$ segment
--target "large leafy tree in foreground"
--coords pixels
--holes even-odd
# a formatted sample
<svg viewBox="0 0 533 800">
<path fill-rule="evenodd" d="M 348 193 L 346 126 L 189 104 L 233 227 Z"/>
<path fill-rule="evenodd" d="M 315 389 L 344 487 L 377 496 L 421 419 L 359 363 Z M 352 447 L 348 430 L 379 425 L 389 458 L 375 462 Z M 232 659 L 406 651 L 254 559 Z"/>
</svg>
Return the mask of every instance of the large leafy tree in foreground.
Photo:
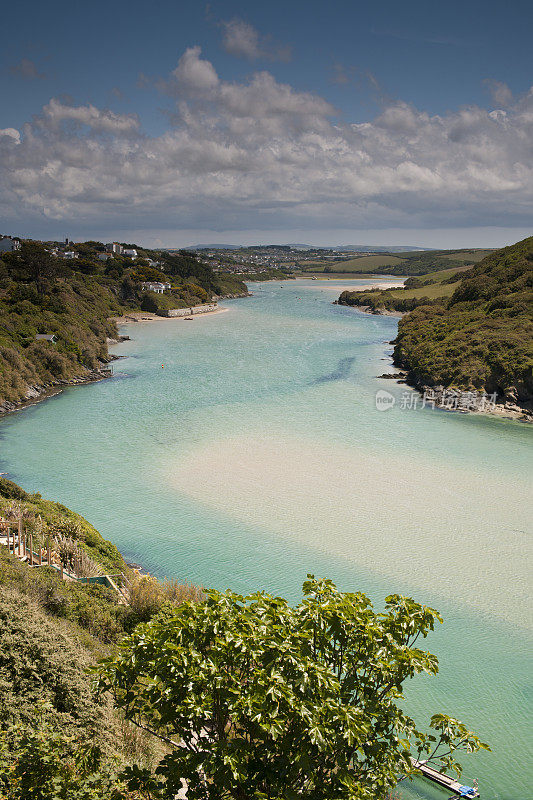
<svg viewBox="0 0 533 800">
<path fill-rule="evenodd" d="M 174 614 L 138 627 L 115 658 L 102 663 L 99 680 L 101 688 L 111 690 L 127 717 L 165 741 L 170 748 L 153 777 L 137 769 L 129 770 L 130 786 L 145 786 L 152 796 L 172 798 L 186 780 L 189 800 L 213 798 L 311 800 L 351 798 L 361 800 L 385 798 L 401 774 L 414 774 L 409 756 L 438 759 L 445 767 L 460 769 L 452 756 L 457 749 L 469 752 L 488 747 L 456 720 L 440 715 L 432 717 L 430 734 L 416 730 L 414 722 L 399 709 L 403 682 L 422 672 L 434 675 L 438 670 L 437 658 L 415 646 L 441 619 L 437 612 L 398 595 L 387 598 L 385 613 L 376 613 L 366 595 L 340 593 L 331 581 L 307 576 L 302 603 L 292 608 L 285 600 L 262 593 L 245 597 L 232 593 L 211 592 L 203 603 L 185 603 Z"/>
</svg>

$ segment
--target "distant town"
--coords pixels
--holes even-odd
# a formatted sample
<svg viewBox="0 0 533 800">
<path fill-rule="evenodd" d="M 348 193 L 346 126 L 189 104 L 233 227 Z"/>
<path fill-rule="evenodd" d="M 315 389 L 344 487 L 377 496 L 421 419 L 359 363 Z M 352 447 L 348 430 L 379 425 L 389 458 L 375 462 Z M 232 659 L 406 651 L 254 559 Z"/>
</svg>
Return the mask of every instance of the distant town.
<svg viewBox="0 0 533 800">
<path fill-rule="evenodd" d="M 181 248 L 166 248 L 150 249 L 136 243 L 89 241 L 76 242 L 68 237 L 60 241 L 42 241 L 26 239 L 11 235 L 5 235 L 0 238 L 0 255 L 19 251 L 22 242 L 33 242 L 40 245 L 51 257 L 69 262 L 76 271 L 88 274 L 101 274 L 116 279 L 128 277 L 133 279 L 139 289 L 159 295 L 174 292 L 176 280 L 168 261 L 174 257 L 194 260 L 195 264 L 224 280 L 247 282 L 305 277 L 314 279 L 364 275 L 420 276 L 435 270 L 471 266 L 489 253 L 491 249 L 427 250 L 412 246 L 392 246 L 345 245 L 334 247 L 320 247 L 303 244 L 278 244 L 246 246 L 215 244 Z M 226 285 L 225 293 L 231 292 Z"/>
<path fill-rule="evenodd" d="M 332 272 L 328 264 L 341 264 L 356 258 L 374 256 L 382 258 L 388 254 L 402 252 L 398 246 L 385 250 L 381 247 L 355 246 L 351 249 L 345 246 L 336 249 L 303 245 L 262 245 L 241 247 L 233 246 L 215 246 L 192 248 L 167 248 L 159 250 L 149 250 L 138 245 L 115 242 L 104 243 L 93 241 L 76 243 L 67 237 L 61 241 L 44 241 L 40 242 L 51 255 L 66 260 L 90 258 L 105 262 L 115 259 L 122 261 L 127 260 L 144 267 L 150 267 L 165 272 L 164 259 L 156 257 L 187 252 L 218 273 L 232 274 L 237 277 L 253 279 L 276 277 L 277 272 L 283 277 L 311 271 L 317 266 L 319 271 Z M 0 253 L 18 251 L 23 240 L 17 236 L 5 235 L 0 238 Z M 170 288 L 170 284 L 158 281 L 143 287 L 160 294 Z M 420 252 L 421 248 L 405 247 L 405 253 Z"/>
</svg>

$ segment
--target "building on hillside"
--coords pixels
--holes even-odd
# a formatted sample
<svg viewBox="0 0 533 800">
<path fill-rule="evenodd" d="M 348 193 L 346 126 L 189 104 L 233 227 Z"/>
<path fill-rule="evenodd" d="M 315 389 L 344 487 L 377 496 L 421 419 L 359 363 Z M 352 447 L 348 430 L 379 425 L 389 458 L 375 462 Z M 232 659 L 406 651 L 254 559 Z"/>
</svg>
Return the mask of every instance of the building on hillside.
<svg viewBox="0 0 533 800">
<path fill-rule="evenodd" d="M 65 251 L 61 254 L 62 258 L 71 260 L 79 258 L 79 254 L 75 251 L 69 250 Z"/>
<path fill-rule="evenodd" d="M 137 250 L 135 249 L 123 249 L 122 251 L 123 255 L 133 258 L 137 258 Z"/>
<path fill-rule="evenodd" d="M 171 283 L 153 282 L 143 282 L 141 285 L 143 290 L 150 291 L 160 294 L 163 294 L 165 290 L 169 290 L 171 287 Z"/>
<path fill-rule="evenodd" d="M 98 255 L 98 259 L 102 261 L 107 261 L 108 259 L 113 258 L 113 253 L 109 252 L 105 252 L 103 253 L 99 253 Z"/>
<path fill-rule="evenodd" d="M 20 249 L 20 240 L 16 238 L 9 236 L 5 236 L 0 238 L 0 252 L 12 252 Z"/>
<path fill-rule="evenodd" d="M 113 242 L 114 243 L 110 243 L 106 244 L 106 251 L 109 253 L 117 254 L 119 255 L 123 253 L 123 249 L 121 245 L 119 243 Z"/>
<path fill-rule="evenodd" d="M 55 335 L 51 334 L 36 334 L 35 339 L 37 341 L 46 341 L 51 343 L 55 343 L 57 340 Z"/>
<path fill-rule="evenodd" d="M 147 261 L 149 266 L 155 268 L 157 268 L 161 266 L 161 262 L 152 260 L 153 259 L 148 258 L 146 259 Z"/>
</svg>

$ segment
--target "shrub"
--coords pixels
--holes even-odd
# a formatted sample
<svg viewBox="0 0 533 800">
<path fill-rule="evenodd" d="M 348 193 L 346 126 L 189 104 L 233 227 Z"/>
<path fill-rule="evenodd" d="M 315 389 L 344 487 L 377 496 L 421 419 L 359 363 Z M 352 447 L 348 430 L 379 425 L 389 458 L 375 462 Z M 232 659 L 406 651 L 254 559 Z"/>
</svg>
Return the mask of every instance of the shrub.
<svg viewBox="0 0 533 800">
<path fill-rule="evenodd" d="M 157 313 L 159 309 L 158 303 L 153 294 L 144 294 L 141 301 L 140 307 L 142 311 L 148 312 Z"/>
</svg>

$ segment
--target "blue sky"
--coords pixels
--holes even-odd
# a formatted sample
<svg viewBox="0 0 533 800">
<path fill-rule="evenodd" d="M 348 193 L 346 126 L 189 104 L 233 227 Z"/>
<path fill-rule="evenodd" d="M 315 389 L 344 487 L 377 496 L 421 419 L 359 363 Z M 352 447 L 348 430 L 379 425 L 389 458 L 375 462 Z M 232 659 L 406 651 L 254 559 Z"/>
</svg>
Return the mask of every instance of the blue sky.
<svg viewBox="0 0 533 800">
<path fill-rule="evenodd" d="M 207 5 L 178 2 L 22 2 L 4 10 L 1 62 L 0 212 L 15 234 L 53 237 L 67 230 L 73 237 L 119 235 L 130 231 L 147 243 L 185 244 L 198 239 L 336 242 L 421 243 L 425 245 L 501 244 L 527 234 L 532 215 L 533 109 L 531 39 L 533 5 L 525 2 L 377 2 L 272 2 L 260 5 L 241 2 L 214 2 Z"/>
</svg>

